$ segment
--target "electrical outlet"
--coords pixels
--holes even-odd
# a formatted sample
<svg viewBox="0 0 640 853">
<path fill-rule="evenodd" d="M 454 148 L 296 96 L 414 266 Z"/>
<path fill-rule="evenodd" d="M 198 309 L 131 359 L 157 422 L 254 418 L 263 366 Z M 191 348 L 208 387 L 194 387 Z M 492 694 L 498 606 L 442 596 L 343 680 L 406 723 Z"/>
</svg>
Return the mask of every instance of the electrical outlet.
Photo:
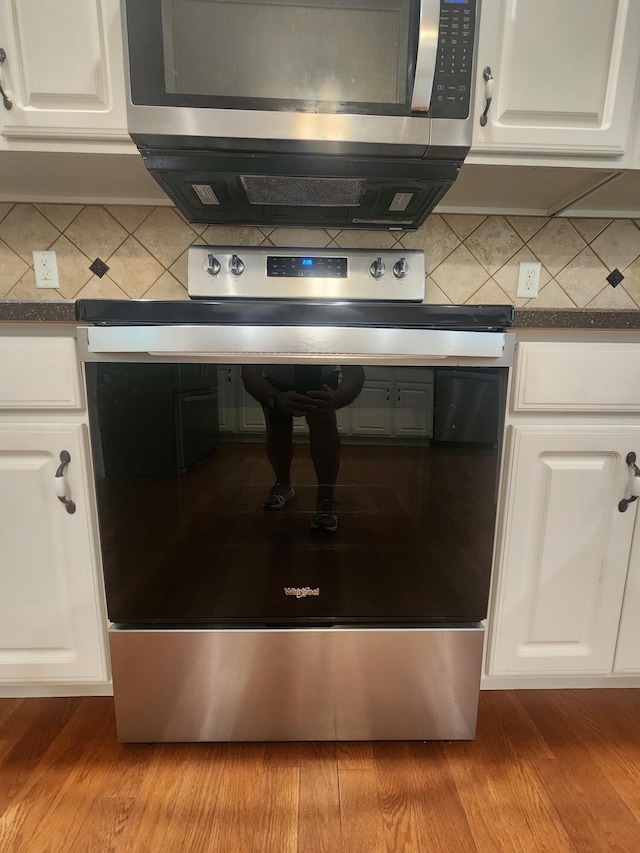
<svg viewBox="0 0 640 853">
<path fill-rule="evenodd" d="M 519 266 L 519 271 L 517 291 L 517 297 L 524 298 L 534 298 L 538 296 L 541 267 L 541 262 L 521 262 Z"/>
<path fill-rule="evenodd" d="M 33 257 L 36 286 L 39 288 L 58 288 L 59 284 L 57 264 L 55 251 L 33 251 Z"/>
</svg>

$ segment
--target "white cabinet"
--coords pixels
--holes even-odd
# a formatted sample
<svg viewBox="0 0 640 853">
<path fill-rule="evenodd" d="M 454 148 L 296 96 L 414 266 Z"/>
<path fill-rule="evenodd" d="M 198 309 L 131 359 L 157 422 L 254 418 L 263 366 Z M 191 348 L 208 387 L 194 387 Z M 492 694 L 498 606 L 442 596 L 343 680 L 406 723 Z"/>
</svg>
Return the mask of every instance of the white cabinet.
<svg viewBox="0 0 640 853">
<path fill-rule="evenodd" d="M 75 340 L 65 337 L 43 337 L 14 336 L 0 338 L 0 364 L 5 364 L 5 369 L 0 370 L 0 410 L 13 410 L 36 409 L 40 410 L 65 409 L 79 409 L 83 407 L 83 399 L 79 366 L 76 359 Z"/>
<path fill-rule="evenodd" d="M 632 380 L 640 368 L 640 343 L 532 341 L 518 344 L 508 423 L 503 482 L 490 615 L 487 669 L 489 677 L 628 674 L 640 671 L 640 570 L 637 526 L 638 502 L 630 503 L 625 512 L 620 512 L 619 501 L 629 494 L 631 471 L 626 459 L 630 451 L 640 455 L 640 386 Z"/>
<path fill-rule="evenodd" d="M 109 678 L 105 642 L 106 618 L 98 552 L 88 430 L 82 395 L 77 383 L 79 373 L 73 337 L 22 337 L 1 336 L 0 345 L 4 358 L 0 363 L 0 556 L 0 689 L 4 693 L 16 689 L 47 685 L 72 685 L 83 692 L 93 692 L 97 684 L 105 685 Z M 47 404 L 47 357 L 53 353 L 60 357 L 58 376 Z M 16 400 L 14 376 L 16 370 L 20 375 L 20 400 Z M 74 504 L 72 513 L 59 498 L 60 493 Z M 61 454 L 66 451 L 69 463 L 61 467 Z M 31 368 L 27 370 L 20 358 L 25 358 Z"/>
<path fill-rule="evenodd" d="M 476 91 L 476 108 L 472 153 L 507 153 L 523 155 L 561 155 L 572 157 L 622 158 L 629 146 L 630 125 L 640 62 L 640 3 L 636 0 L 600 0 L 596 3 L 585 3 L 580 0 L 482 0 Z M 494 90 L 484 128 L 479 120 L 486 104 L 483 69 L 491 68 Z"/>
<path fill-rule="evenodd" d="M 53 3 L 44 3 L 39 0 L 0 0 L 0 47 L 6 51 L 6 61 L 0 66 L 3 86 L 13 101 L 13 109 L 0 108 L 0 131 L 6 142 L 46 139 L 50 150 L 55 150 L 55 140 L 116 141 L 129 140 L 126 130 L 124 63 L 119 0 L 59 0 Z"/>
<path fill-rule="evenodd" d="M 0 684 L 17 681 L 23 683 L 104 681 L 106 677 L 101 610 L 102 595 L 97 586 L 94 555 L 90 535 L 90 509 L 93 505 L 88 468 L 88 436 L 85 424 L 5 423 L 0 421 L 0 568 L 2 576 L 2 595 L 0 599 Z M 75 511 L 70 513 L 56 495 L 56 476 L 62 450 L 71 456 L 65 472 L 68 499 L 73 499 Z"/>
<path fill-rule="evenodd" d="M 635 517 L 635 504 L 624 514 L 617 509 L 628 479 L 627 452 L 640 445 L 640 427 L 540 426 L 510 426 L 508 468 L 511 473 L 506 499 L 505 542 L 502 558 L 502 575 L 493 620 L 491 674 L 580 672 L 607 673 L 612 669 Z"/>
<path fill-rule="evenodd" d="M 636 522 L 636 530 L 632 548 L 619 633 L 614 664 L 614 672 L 618 674 L 640 674 L 640 525 Z"/>
</svg>

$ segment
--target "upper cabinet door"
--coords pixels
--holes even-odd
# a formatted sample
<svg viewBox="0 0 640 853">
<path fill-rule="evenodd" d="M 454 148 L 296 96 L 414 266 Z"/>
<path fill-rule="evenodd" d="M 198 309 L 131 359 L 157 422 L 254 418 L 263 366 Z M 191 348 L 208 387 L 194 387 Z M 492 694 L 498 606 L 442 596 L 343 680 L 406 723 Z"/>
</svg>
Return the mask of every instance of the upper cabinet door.
<svg viewBox="0 0 640 853">
<path fill-rule="evenodd" d="M 13 104 L 9 111 L 0 104 L 0 130 L 7 139 L 63 138 L 111 140 L 127 139 L 123 50 L 119 4 L 118 0 L 58 0 L 50 4 L 38 0 L 0 0 L 0 46 L 7 54 L 0 68 L 0 79 Z"/>
<path fill-rule="evenodd" d="M 621 157 L 626 150 L 640 61 L 640 0 L 600 0 L 590 3 L 573 0 L 482 0 L 474 127 L 473 152 L 512 153 L 535 155 L 583 155 L 595 157 Z M 490 68 L 493 76 L 493 98 L 488 110 L 486 126 L 482 127 L 480 121 L 486 102 L 484 68 Z"/>
</svg>

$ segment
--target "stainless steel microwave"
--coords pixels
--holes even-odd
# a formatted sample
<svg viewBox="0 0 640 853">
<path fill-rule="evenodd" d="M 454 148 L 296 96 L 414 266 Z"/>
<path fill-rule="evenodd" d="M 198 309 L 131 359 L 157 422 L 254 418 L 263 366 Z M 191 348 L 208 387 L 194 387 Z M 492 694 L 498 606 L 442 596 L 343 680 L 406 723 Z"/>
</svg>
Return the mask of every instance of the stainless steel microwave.
<svg viewBox="0 0 640 853">
<path fill-rule="evenodd" d="M 128 129 L 149 170 L 190 220 L 203 222 L 299 224 L 416 228 L 454 181 L 471 143 L 472 99 L 479 0 L 122 0 L 128 75 Z"/>
</svg>

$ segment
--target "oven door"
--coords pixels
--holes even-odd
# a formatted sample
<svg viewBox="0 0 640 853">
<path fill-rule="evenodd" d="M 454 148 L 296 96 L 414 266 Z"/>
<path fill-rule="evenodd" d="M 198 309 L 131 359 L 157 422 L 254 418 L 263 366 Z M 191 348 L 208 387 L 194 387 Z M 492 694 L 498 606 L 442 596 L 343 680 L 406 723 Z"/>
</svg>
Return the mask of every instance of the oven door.
<svg viewBox="0 0 640 853">
<path fill-rule="evenodd" d="M 175 370 L 187 354 L 149 353 L 148 340 L 134 344 L 147 353 L 104 353 L 97 333 L 87 370 L 100 528 L 109 616 L 113 622 L 132 625 L 209 624 L 287 626 L 456 624 L 484 619 L 487 609 L 507 380 L 506 366 L 487 366 L 488 358 L 468 358 L 462 378 L 471 396 L 475 429 L 461 441 L 455 436 L 436 441 L 433 429 L 455 402 L 447 389 L 454 369 L 447 356 L 386 358 L 329 358 L 266 356 L 264 364 L 256 364 L 257 355 L 206 361 L 217 366 L 217 417 L 202 409 L 201 449 L 190 465 L 168 469 L 164 459 L 154 470 L 147 465 L 150 437 L 157 433 L 160 413 L 168 420 L 175 411 L 175 388 L 158 376 Z M 336 424 L 299 415 L 273 420 L 249 391 L 255 389 L 247 379 L 247 363 L 280 388 L 337 387 L 362 368 L 365 382 L 351 401 L 336 412 Z M 290 477 L 294 492 L 276 509 L 265 500 L 277 477 L 273 469 L 291 454 Z M 318 523 L 317 499 L 335 481 L 332 508 L 337 526 Z M 114 423 L 128 439 L 118 458 L 112 452 Z M 129 378 L 133 373 L 149 391 L 143 405 Z M 168 448 L 179 442 L 180 419 L 163 425 L 176 433 Z M 91 329 L 95 333 L 115 332 L 115 341 L 131 329 Z M 493 393 L 483 393 L 489 380 Z"/>
<path fill-rule="evenodd" d="M 222 0 L 125 0 L 125 33 L 128 50 L 129 92 L 129 131 L 140 146 L 158 147 L 160 136 L 169 148 L 168 137 L 182 138 L 182 145 L 215 145 L 214 139 L 304 140 L 412 144 L 424 151 L 429 142 L 429 121 L 408 117 L 429 112 L 432 117 L 463 119 L 468 117 L 475 23 L 475 0 Z"/>
</svg>

